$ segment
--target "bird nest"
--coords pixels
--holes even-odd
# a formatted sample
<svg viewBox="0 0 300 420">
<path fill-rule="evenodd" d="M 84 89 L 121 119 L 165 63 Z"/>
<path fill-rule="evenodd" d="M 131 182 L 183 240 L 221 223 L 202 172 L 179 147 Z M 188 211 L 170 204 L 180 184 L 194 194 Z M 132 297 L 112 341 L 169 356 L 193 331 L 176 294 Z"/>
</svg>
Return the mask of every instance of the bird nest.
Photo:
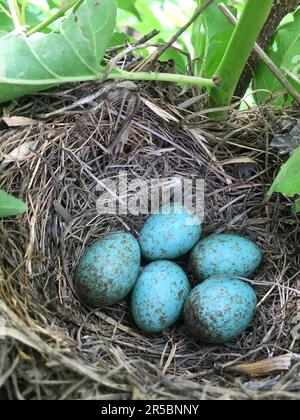
<svg viewBox="0 0 300 420">
<path fill-rule="evenodd" d="M 35 95 L 2 109 L 6 124 L 1 123 L 0 164 L 1 168 L 0 187 L 27 201 L 29 209 L 24 216 L 0 220 L 1 250 L 0 298 L 1 331 L 6 333 L 0 341 L 0 398 L 25 399 L 225 399 L 295 398 L 300 396 L 300 365 L 297 361 L 300 350 L 296 332 L 300 322 L 299 291 L 300 282 L 299 267 L 299 218 L 292 213 L 290 201 L 277 195 L 266 201 L 266 192 L 282 162 L 276 151 L 269 148 L 271 137 L 281 129 L 287 119 L 300 116 L 295 112 L 275 114 L 269 106 L 233 112 L 229 121 L 217 123 L 208 119 L 200 104 L 193 104 L 189 91 L 182 96 L 163 85 L 108 82 L 104 84 L 83 84 Z M 73 291 L 73 271 L 85 249 L 106 233 L 120 231 L 132 232 L 137 237 L 146 215 L 104 215 L 97 212 L 98 180 L 114 177 L 123 169 L 134 179 L 184 178 L 205 180 L 205 209 L 204 234 L 228 232 L 244 235 L 259 244 L 264 252 L 264 264 L 251 281 L 258 295 L 258 310 L 253 324 L 240 338 L 225 346 L 207 345 L 196 341 L 187 334 L 182 320 L 160 334 L 146 335 L 134 327 L 127 300 L 113 307 L 91 311 L 80 303 Z M 185 258 L 178 262 L 185 266 Z"/>
</svg>

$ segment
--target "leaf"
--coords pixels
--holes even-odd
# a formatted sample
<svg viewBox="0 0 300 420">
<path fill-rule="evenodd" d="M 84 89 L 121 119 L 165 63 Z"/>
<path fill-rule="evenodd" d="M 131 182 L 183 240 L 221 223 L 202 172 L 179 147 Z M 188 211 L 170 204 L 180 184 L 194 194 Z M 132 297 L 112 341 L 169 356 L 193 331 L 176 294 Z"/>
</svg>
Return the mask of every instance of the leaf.
<svg viewBox="0 0 300 420">
<path fill-rule="evenodd" d="M 60 0 L 47 0 L 47 4 L 48 4 L 50 9 L 56 8 L 60 6 L 59 5 L 63 2 Z"/>
<path fill-rule="evenodd" d="M 116 1 L 118 8 L 125 10 L 131 13 L 136 16 L 139 20 L 143 20 L 141 18 L 141 16 L 135 4 L 136 4 L 137 0 L 116 0 Z"/>
<path fill-rule="evenodd" d="M 21 161 L 25 159 L 29 158 L 34 154 L 33 150 L 35 149 L 37 145 L 37 141 L 30 141 L 23 143 L 15 148 L 8 154 L 6 154 L 2 153 L 3 158 L 4 158 L 1 164 L 0 168 L 5 164 L 10 162 Z"/>
<path fill-rule="evenodd" d="M 247 156 L 241 156 L 239 157 L 231 158 L 220 162 L 220 165 L 224 166 L 225 165 L 242 164 L 256 164 L 256 161 L 251 158 Z"/>
<path fill-rule="evenodd" d="M 46 20 L 49 16 L 43 8 L 41 4 L 40 8 L 38 5 L 31 3 L 33 1 L 27 0 L 27 3 L 25 13 L 25 17 L 26 25 L 31 28 Z M 0 36 L 15 29 L 12 19 L 4 12 L 2 6 L 8 11 L 7 1 L 0 0 Z M 46 28 L 42 31 L 46 33 L 50 32 L 49 28 Z"/>
<path fill-rule="evenodd" d="M 5 10 L 7 10 L 7 5 L 4 1 L 0 1 L 0 36 L 4 35 L 3 34 L 3 33 L 8 32 L 14 29 L 14 27 L 12 19 L 3 11 L 2 7 L 5 7 Z"/>
<path fill-rule="evenodd" d="M 299 355 L 289 354 L 284 355 L 267 359 L 252 363 L 245 363 L 232 366 L 226 369 L 232 371 L 237 372 L 253 377 L 269 376 L 272 374 L 290 370 L 292 366 L 293 362 L 300 360 Z"/>
<path fill-rule="evenodd" d="M 194 49 L 194 60 L 193 64 L 195 77 L 202 77 L 204 72 L 207 54 L 207 50 L 209 39 L 208 41 L 208 36 L 207 32 L 205 15 L 203 14 L 198 17 L 198 18 L 194 23 L 192 27 L 192 31 L 191 42 Z M 196 0 L 196 12 L 204 4 L 204 0 Z"/>
<path fill-rule="evenodd" d="M 268 196 L 271 196 L 273 193 L 278 192 L 283 194 L 287 196 L 292 196 L 300 194 L 300 146 L 290 158 L 286 164 L 282 168 L 274 182 L 271 188 L 268 192 Z M 300 199 L 297 199 L 293 208 L 293 212 L 300 212 Z"/>
<path fill-rule="evenodd" d="M 160 61 L 164 62 L 165 61 L 174 60 L 175 62 L 176 72 L 180 74 L 186 74 L 187 64 L 187 60 L 186 56 L 185 56 L 178 51 L 171 48 L 169 48 L 161 55 L 160 60 Z"/>
<path fill-rule="evenodd" d="M 294 20 L 280 27 L 278 31 L 273 44 L 269 49 L 268 54 L 277 66 L 285 74 L 285 69 L 296 75 L 299 79 L 300 75 L 300 34 L 299 30 L 300 22 L 300 9 L 294 15 Z M 255 89 L 266 89 L 275 95 L 281 92 L 285 92 L 287 96 L 282 95 L 273 102 L 278 106 L 285 105 L 291 105 L 294 99 L 289 95 L 281 84 L 264 64 L 262 62 L 257 69 L 256 78 Z M 259 103 L 263 103 L 271 96 L 267 93 L 262 92 L 255 94 Z M 287 77 L 296 90 L 300 93 L 300 85 L 291 78 Z"/>
<path fill-rule="evenodd" d="M 161 31 L 160 32 L 159 36 L 166 41 L 164 34 L 162 34 L 164 28 L 163 27 L 159 20 L 162 16 L 156 16 L 151 9 L 148 4 L 147 1 L 140 2 L 139 9 L 139 10 L 143 17 L 143 20 L 133 25 L 135 29 L 144 35 L 151 32 L 151 31 L 155 29 L 159 31 Z M 158 39 L 156 38 L 158 37 L 154 38 L 153 37 L 153 41 Z"/>
<path fill-rule="evenodd" d="M 184 13 L 180 14 L 181 8 L 180 9 L 181 2 L 176 1 L 172 2 L 160 1 L 139 0 L 138 5 L 138 9 L 143 19 L 143 20 L 129 25 L 142 35 L 146 35 L 155 29 L 159 31 L 159 34 L 150 41 L 153 42 L 165 44 L 174 34 L 178 28 L 184 24 L 188 18 Z M 176 71 L 181 74 L 186 74 L 187 63 L 187 59 L 184 55 L 172 48 L 170 48 L 160 57 L 160 61 L 175 60 L 176 67 Z M 152 51 L 148 49 L 140 49 L 135 54 L 147 58 Z M 178 41 L 178 46 L 188 52 L 184 37 L 181 37 Z M 124 20 L 122 23 L 127 24 Z"/>
<path fill-rule="evenodd" d="M 125 44 L 125 43 L 129 38 L 125 33 L 119 32 L 115 32 L 112 37 L 109 44 L 109 48 L 115 47 L 118 46 Z"/>
<path fill-rule="evenodd" d="M 2 190 L 0 190 L 0 217 L 2 217 L 15 216 L 23 213 L 27 211 L 27 205 L 22 201 L 8 194 Z"/>
<path fill-rule="evenodd" d="M 179 121 L 178 119 L 154 103 L 148 100 L 144 99 L 142 100 L 144 103 L 149 109 L 150 109 L 159 117 L 167 122 L 173 121 L 174 122 L 178 123 Z"/>
<path fill-rule="evenodd" d="M 205 59 L 203 77 L 211 78 L 215 73 L 223 57 L 228 45 L 234 29 L 234 27 L 218 8 L 218 4 L 225 1 L 218 0 L 208 7 L 204 13 L 203 16 L 205 31 L 202 41 L 202 45 L 206 43 L 206 46 L 198 53 L 195 51 L 196 58 L 200 54 Z M 228 6 L 233 14 L 237 13 L 236 9 Z M 196 40 L 195 33 L 193 39 Z"/>
<path fill-rule="evenodd" d="M 65 18 L 59 27 L 59 33 L 53 32 L 49 34 L 36 34 L 30 38 L 12 33 L 0 37 L 0 103 L 62 83 L 96 79 L 102 71 L 100 63 L 112 37 L 116 18 L 116 6 L 113 0 L 84 0 L 80 6 Z"/>
<path fill-rule="evenodd" d="M 293 211 L 296 213 L 300 212 L 300 199 L 297 199 L 295 203 L 295 206 L 293 207 Z"/>
<path fill-rule="evenodd" d="M 300 146 L 293 154 L 287 162 L 282 168 L 268 193 L 269 196 L 276 192 L 278 192 L 290 196 L 300 193 Z"/>
<path fill-rule="evenodd" d="M 39 123 L 37 121 L 27 117 L 15 116 L 11 117 L 4 117 L 2 118 L 5 123 L 8 127 L 12 127 L 31 126 Z"/>
</svg>

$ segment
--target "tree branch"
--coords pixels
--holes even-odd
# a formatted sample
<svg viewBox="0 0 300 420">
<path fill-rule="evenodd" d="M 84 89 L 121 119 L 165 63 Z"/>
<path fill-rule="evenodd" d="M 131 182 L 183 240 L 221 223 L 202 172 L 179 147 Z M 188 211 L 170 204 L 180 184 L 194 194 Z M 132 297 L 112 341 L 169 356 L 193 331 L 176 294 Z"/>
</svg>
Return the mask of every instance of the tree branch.
<svg viewBox="0 0 300 420">
<path fill-rule="evenodd" d="M 295 90 L 293 86 L 271 59 L 257 43 L 255 43 L 255 50 L 260 58 L 273 74 L 285 88 L 296 101 L 300 106 L 300 94 Z M 220 3 L 219 8 L 222 12 L 229 20 L 233 25 L 237 25 L 238 21 L 228 8 L 222 3 Z M 285 70 L 286 73 L 295 80 L 295 76 L 288 72 L 288 70 Z M 300 81 L 298 81 L 298 82 L 300 86 Z"/>
<path fill-rule="evenodd" d="M 273 38 L 280 23 L 285 16 L 289 13 L 293 12 L 300 4 L 300 0 L 278 0 L 274 6 L 266 23 L 262 31 L 258 40 L 259 46 L 265 51 L 267 50 Z M 245 95 L 247 88 L 248 88 L 260 62 L 260 56 L 255 52 L 253 52 L 245 68 L 237 88 L 235 92 L 235 96 L 241 98 Z"/>
</svg>

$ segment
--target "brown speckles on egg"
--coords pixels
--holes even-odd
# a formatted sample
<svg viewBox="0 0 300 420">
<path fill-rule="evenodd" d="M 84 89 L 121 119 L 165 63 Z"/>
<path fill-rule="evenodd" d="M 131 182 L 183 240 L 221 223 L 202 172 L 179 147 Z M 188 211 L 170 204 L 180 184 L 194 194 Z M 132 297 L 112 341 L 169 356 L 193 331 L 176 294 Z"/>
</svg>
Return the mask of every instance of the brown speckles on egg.
<svg viewBox="0 0 300 420">
<path fill-rule="evenodd" d="M 78 295 L 82 301 L 92 308 L 112 305 L 122 300 L 130 291 L 133 287 L 137 278 L 139 272 L 141 255 L 139 245 L 136 239 L 131 235 L 127 233 L 118 233 L 108 235 L 97 242 L 89 249 L 80 261 L 75 272 L 75 288 Z"/>
<path fill-rule="evenodd" d="M 209 343 L 222 344 L 230 341 L 237 337 L 248 327 L 252 320 L 255 312 L 257 300 L 254 290 L 247 284 L 239 280 L 231 278 L 211 278 L 196 287 L 189 296 L 186 302 L 184 312 L 186 324 L 193 335 L 201 341 Z"/>
<path fill-rule="evenodd" d="M 186 275 L 180 267 L 174 263 L 169 261 L 157 261 L 145 267 L 136 284 L 133 291 L 131 305 L 133 317 L 138 327 L 144 331 L 150 333 L 160 332 L 174 323 L 180 315 L 184 303 L 189 293 L 190 289 L 189 283 Z"/>
<path fill-rule="evenodd" d="M 227 234 L 220 235 L 212 235 L 201 241 L 196 245 L 191 253 L 189 261 L 189 269 L 198 280 L 203 280 L 213 276 L 224 275 L 248 278 L 258 268 L 262 261 L 262 252 L 256 244 L 249 240 L 240 236 Z"/>
<path fill-rule="evenodd" d="M 174 259 L 184 255 L 191 250 L 194 245 L 199 241 L 201 233 L 201 225 L 197 215 L 191 215 L 184 207 L 175 204 L 170 210 L 169 214 L 164 214 L 162 209 L 160 214 L 154 214 L 149 217 L 141 231 L 139 240 L 143 256 L 150 261 L 172 259 Z M 175 212 L 180 208 L 179 215 Z"/>
</svg>

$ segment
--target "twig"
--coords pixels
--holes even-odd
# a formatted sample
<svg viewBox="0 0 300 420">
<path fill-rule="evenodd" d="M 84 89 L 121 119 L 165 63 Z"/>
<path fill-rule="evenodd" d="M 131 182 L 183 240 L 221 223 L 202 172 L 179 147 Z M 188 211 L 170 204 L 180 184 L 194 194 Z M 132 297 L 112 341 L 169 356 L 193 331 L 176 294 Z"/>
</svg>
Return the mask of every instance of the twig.
<svg viewBox="0 0 300 420">
<path fill-rule="evenodd" d="M 58 19 L 64 16 L 66 12 L 78 4 L 82 2 L 82 0 L 71 0 L 71 1 L 67 3 L 67 5 L 62 8 L 55 14 L 46 20 L 47 21 L 42 22 L 38 25 L 29 31 L 27 32 L 27 36 L 30 36 L 35 33 L 38 32 L 42 31 L 43 29 L 47 27 Z"/>
<path fill-rule="evenodd" d="M 236 372 L 245 374 L 249 376 L 254 377 L 270 376 L 272 374 L 279 373 L 290 370 L 293 362 L 300 360 L 300 356 L 297 354 L 288 354 L 284 355 L 267 359 L 252 363 L 245 363 L 231 366 L 226 369 Z"/>
<path fill-rule="evenodd" d="M 202 5 L 200 9 L 196 11 L 190 20 L 175 34 L 168 43 L 164 45 L 164 47 L 156 52 L 152 57 L 152 62 L 156 61 L 167 49 L 171 47 L 184 32 L 193 24 L 208 7 L 212 4 L 214 0 L 208 0 L 207 2 Z"/>
<path fill-rule="evenodd" d="M 23 26 L 22 21 L 22 19 L 19 7 L 17 1 L 18 0 L 8 0 L 8 4 L 10 11 L 11 17 L 12 19 L 16 30 L 18 30 Z"/>
<path fill-rule="evenodd" d="M 296 76 L 298 75 L 296 75 L 288 70 L 289 69 L 284 68 L 283 69 L 288 76 L 295 82 L 300 85 L 300 81 L 299 77 Z"/>
<path fill-rule="evenodd" d="M 154 30 L 144 36 L 132 45 L 135 47 L 139 46 L 146 43 L 147 42 L 152 39 L 156 36 L 159 35 L 160 31 L 156 30 Z"/>
<path fill-rule="evenodd" d="M 284 76 L 275 64 L 258 44 L 256 43 L 254 48 L 264 63 L 278 80 L 294 98 L 300 106 L 300 95 L 294 88 L 291 84 Z M 226 6 L 223 2 L 217 6 L 233 25 L 237 25 L 238 21 L 235 17 Z"/>
<path fill-rule="evenodd" d="M 105 71 L 104 75 L 104 79 L 106 79 L 106 76 L 116 67 L 120 60 L 121 60 L 136 49 L 144 48 L 147 46 L 147 42 L 154 37 L 159 34 L 159 31 L 155 30 L 143 37 L 135 43 L 133 45 L 129 45 L 126 49 L 122 51 L 113 58 L 109 63 Z"/>
<path fill-rule="evenodd" d="M 144 36 L 135 43 L 133 45 L 134 48 L 146 43 L 150 40 L 156 36 L 161 32 L 157 30 L 154 30 Z M 113 47 L 107 49 L 107 52 L 112 52 L 117 51 L 124 48 L 124 45 L 121 45 Z"/>
<path fill-rule="evenodd" d="M 0 5 L 0 10 L 7 16 L 11 19 L 12 19 L 12 17 L 9 12 L 10 11 L 7 11 L 5 7 L 1 4 Z"/>
</svg>

